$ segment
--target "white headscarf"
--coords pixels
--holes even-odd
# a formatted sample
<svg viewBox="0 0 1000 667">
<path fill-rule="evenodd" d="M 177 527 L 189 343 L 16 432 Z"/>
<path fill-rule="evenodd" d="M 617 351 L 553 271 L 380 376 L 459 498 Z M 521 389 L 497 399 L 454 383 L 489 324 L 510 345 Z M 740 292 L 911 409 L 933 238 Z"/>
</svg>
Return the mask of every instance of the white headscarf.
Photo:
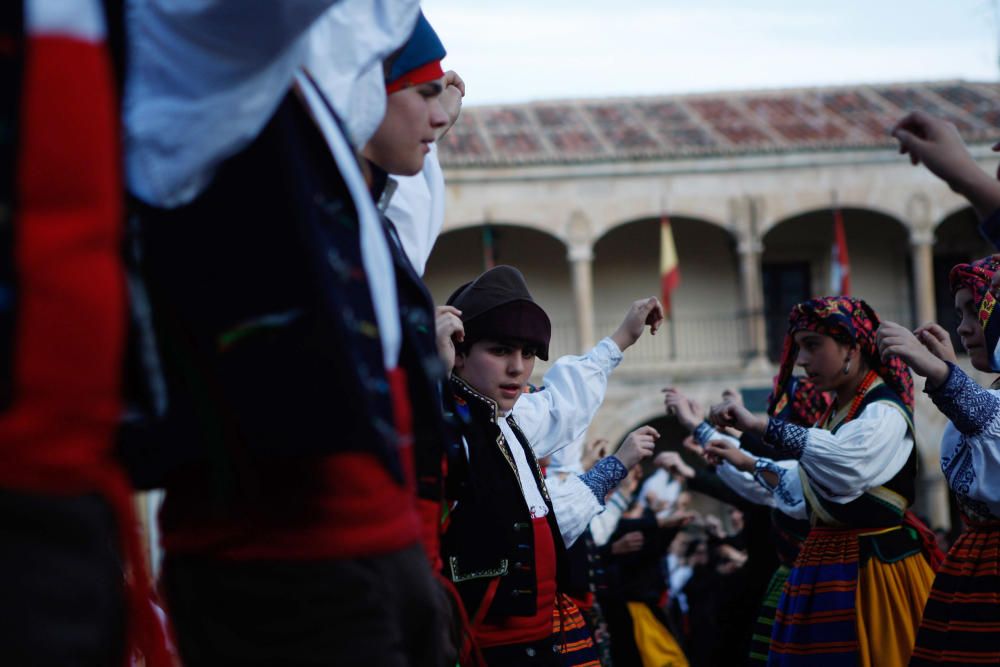
<svg viewBox="0 0 1000 667">
<path fill-rule="evenodd" d="M 384 115 L 385 95 L 379 62 L 404 43 L 411 33 L 419 10 L 419 0 L 270 0 L 254 3 L 253 10 L 230 0 L 127 0 L 127 22 L 129 37 L 128 69 L 123 103 L 128 187 L 135 196 L 153 205 L 170 208 L 189 203 L 206 188 L 220 162 L 244 149 L 258 136 L 291 86 L 295 73 L 306 64 L 345 124 L 355 147 L 363 146 Z"/>
<path fill-rule="evenodd" d="M 412 33 L 419 11 L 419 0 L 344 0 L 329 10 L 314 24 L 309 33 L 304 66 L 343 122 L 349 139 L 360 150 L 374 134 L 385 114 L 386 98 L 382 61 L 405 42 Z"/>
</svg>

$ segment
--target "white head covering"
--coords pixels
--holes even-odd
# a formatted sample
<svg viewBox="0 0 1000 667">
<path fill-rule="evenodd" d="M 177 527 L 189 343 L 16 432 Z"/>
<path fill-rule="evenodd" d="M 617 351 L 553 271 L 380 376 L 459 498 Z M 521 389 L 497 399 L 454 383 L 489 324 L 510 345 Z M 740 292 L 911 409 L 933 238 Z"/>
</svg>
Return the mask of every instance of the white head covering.
<svg viewBox="0 0 1000 667">
<path fill-rule="evenodd" d="M 345 126 L 349 141 L 360 150 L 374 134 L 385 114 L 386 97 L 382 61 L 405 42 L 413 31 L 419 11 L 419 0 L 343 0 L 323 14 L 310 30 L 304 65 Z"/>
<path fill-rule="evenodd" d="M 190 202 L 208 186 L 219 163 L 246 147 L 256 138 L 287 93 L 297 71 L 305 64 L 340 116 L 355 147 L 362 147 L 383 118 L 385 99 L 380 62 L 406 41 L 413 29 L 419 9 L 419 0 L 310 0 L 257 2 L 251 12 L 240 4 L 218 0 L 128 0 L 127 17 L 130 38 L 123 110 L 126 148 L 126 173 L 130 191 L 145 202 L 162 207 L 176 207 Z"/>
</svg>

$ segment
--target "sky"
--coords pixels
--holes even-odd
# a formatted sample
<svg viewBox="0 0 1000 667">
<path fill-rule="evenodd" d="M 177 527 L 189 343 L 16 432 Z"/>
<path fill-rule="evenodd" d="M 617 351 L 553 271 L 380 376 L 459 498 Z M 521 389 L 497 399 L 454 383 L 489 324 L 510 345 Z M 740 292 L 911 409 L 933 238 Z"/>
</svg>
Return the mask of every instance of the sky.
<svg viewBox="0 0 1000 667">
<path fill-rule="evenodd" d="M 1000 77 L 996 0 L 655 0 L 423 0 L 422 8 L 449 51 L 444 66 L 455 70 L 467 81 L 466 105 L 505 103 L 550 99 L 667 94 L 867 83 L 883 83 L 958 79 L 996 82 Z"/>
</svg>

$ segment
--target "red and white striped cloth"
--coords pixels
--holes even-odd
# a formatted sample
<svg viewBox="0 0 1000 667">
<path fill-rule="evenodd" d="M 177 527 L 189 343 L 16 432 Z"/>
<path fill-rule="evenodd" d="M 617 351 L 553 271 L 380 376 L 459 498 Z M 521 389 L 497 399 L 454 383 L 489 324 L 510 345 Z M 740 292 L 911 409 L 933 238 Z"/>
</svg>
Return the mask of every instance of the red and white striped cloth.
<svg viewBox="0 0 1000 667">
<path fill-rule="evenodd" d="M 123 216 L 123 199 L 117 94 L 107 47 L 103 8 L 98 0 L 26 0 L 24 53 L 15 175 L 13 221 L 16 309 L 11 405 L 0 416 L 0 488 L 69 496 L 98 492 L 109 501 L 118 518 L 128 583 L 128 653 L 142 653 L 147 665 L 171 665 L 162 628 L 151 607 L 151 586 L 139 540 L 128 481 L 112 455 L 115 430 L 122 412 L 121 383 L 127 319 L 124 270 L 119 257 Z"/>
</svg>

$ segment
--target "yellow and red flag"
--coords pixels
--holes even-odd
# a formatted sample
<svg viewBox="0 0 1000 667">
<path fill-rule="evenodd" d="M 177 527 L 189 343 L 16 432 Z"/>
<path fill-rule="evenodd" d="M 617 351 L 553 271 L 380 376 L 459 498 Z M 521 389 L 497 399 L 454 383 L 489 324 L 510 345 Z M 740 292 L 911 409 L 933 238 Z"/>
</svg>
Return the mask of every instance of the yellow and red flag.
<svg viewBox="0 0 1000 667">
<path fill-rule="evenodd" d="M 661 215 L 660 238 L 660 266 L 661 300 L 664 308 L 665 314 L 669 316 L 671 312 L 671 295 L 673 291 L 680 283 L 680 275 L 678 259 L 669 218 L 665 213 Z"/>
</svg>

